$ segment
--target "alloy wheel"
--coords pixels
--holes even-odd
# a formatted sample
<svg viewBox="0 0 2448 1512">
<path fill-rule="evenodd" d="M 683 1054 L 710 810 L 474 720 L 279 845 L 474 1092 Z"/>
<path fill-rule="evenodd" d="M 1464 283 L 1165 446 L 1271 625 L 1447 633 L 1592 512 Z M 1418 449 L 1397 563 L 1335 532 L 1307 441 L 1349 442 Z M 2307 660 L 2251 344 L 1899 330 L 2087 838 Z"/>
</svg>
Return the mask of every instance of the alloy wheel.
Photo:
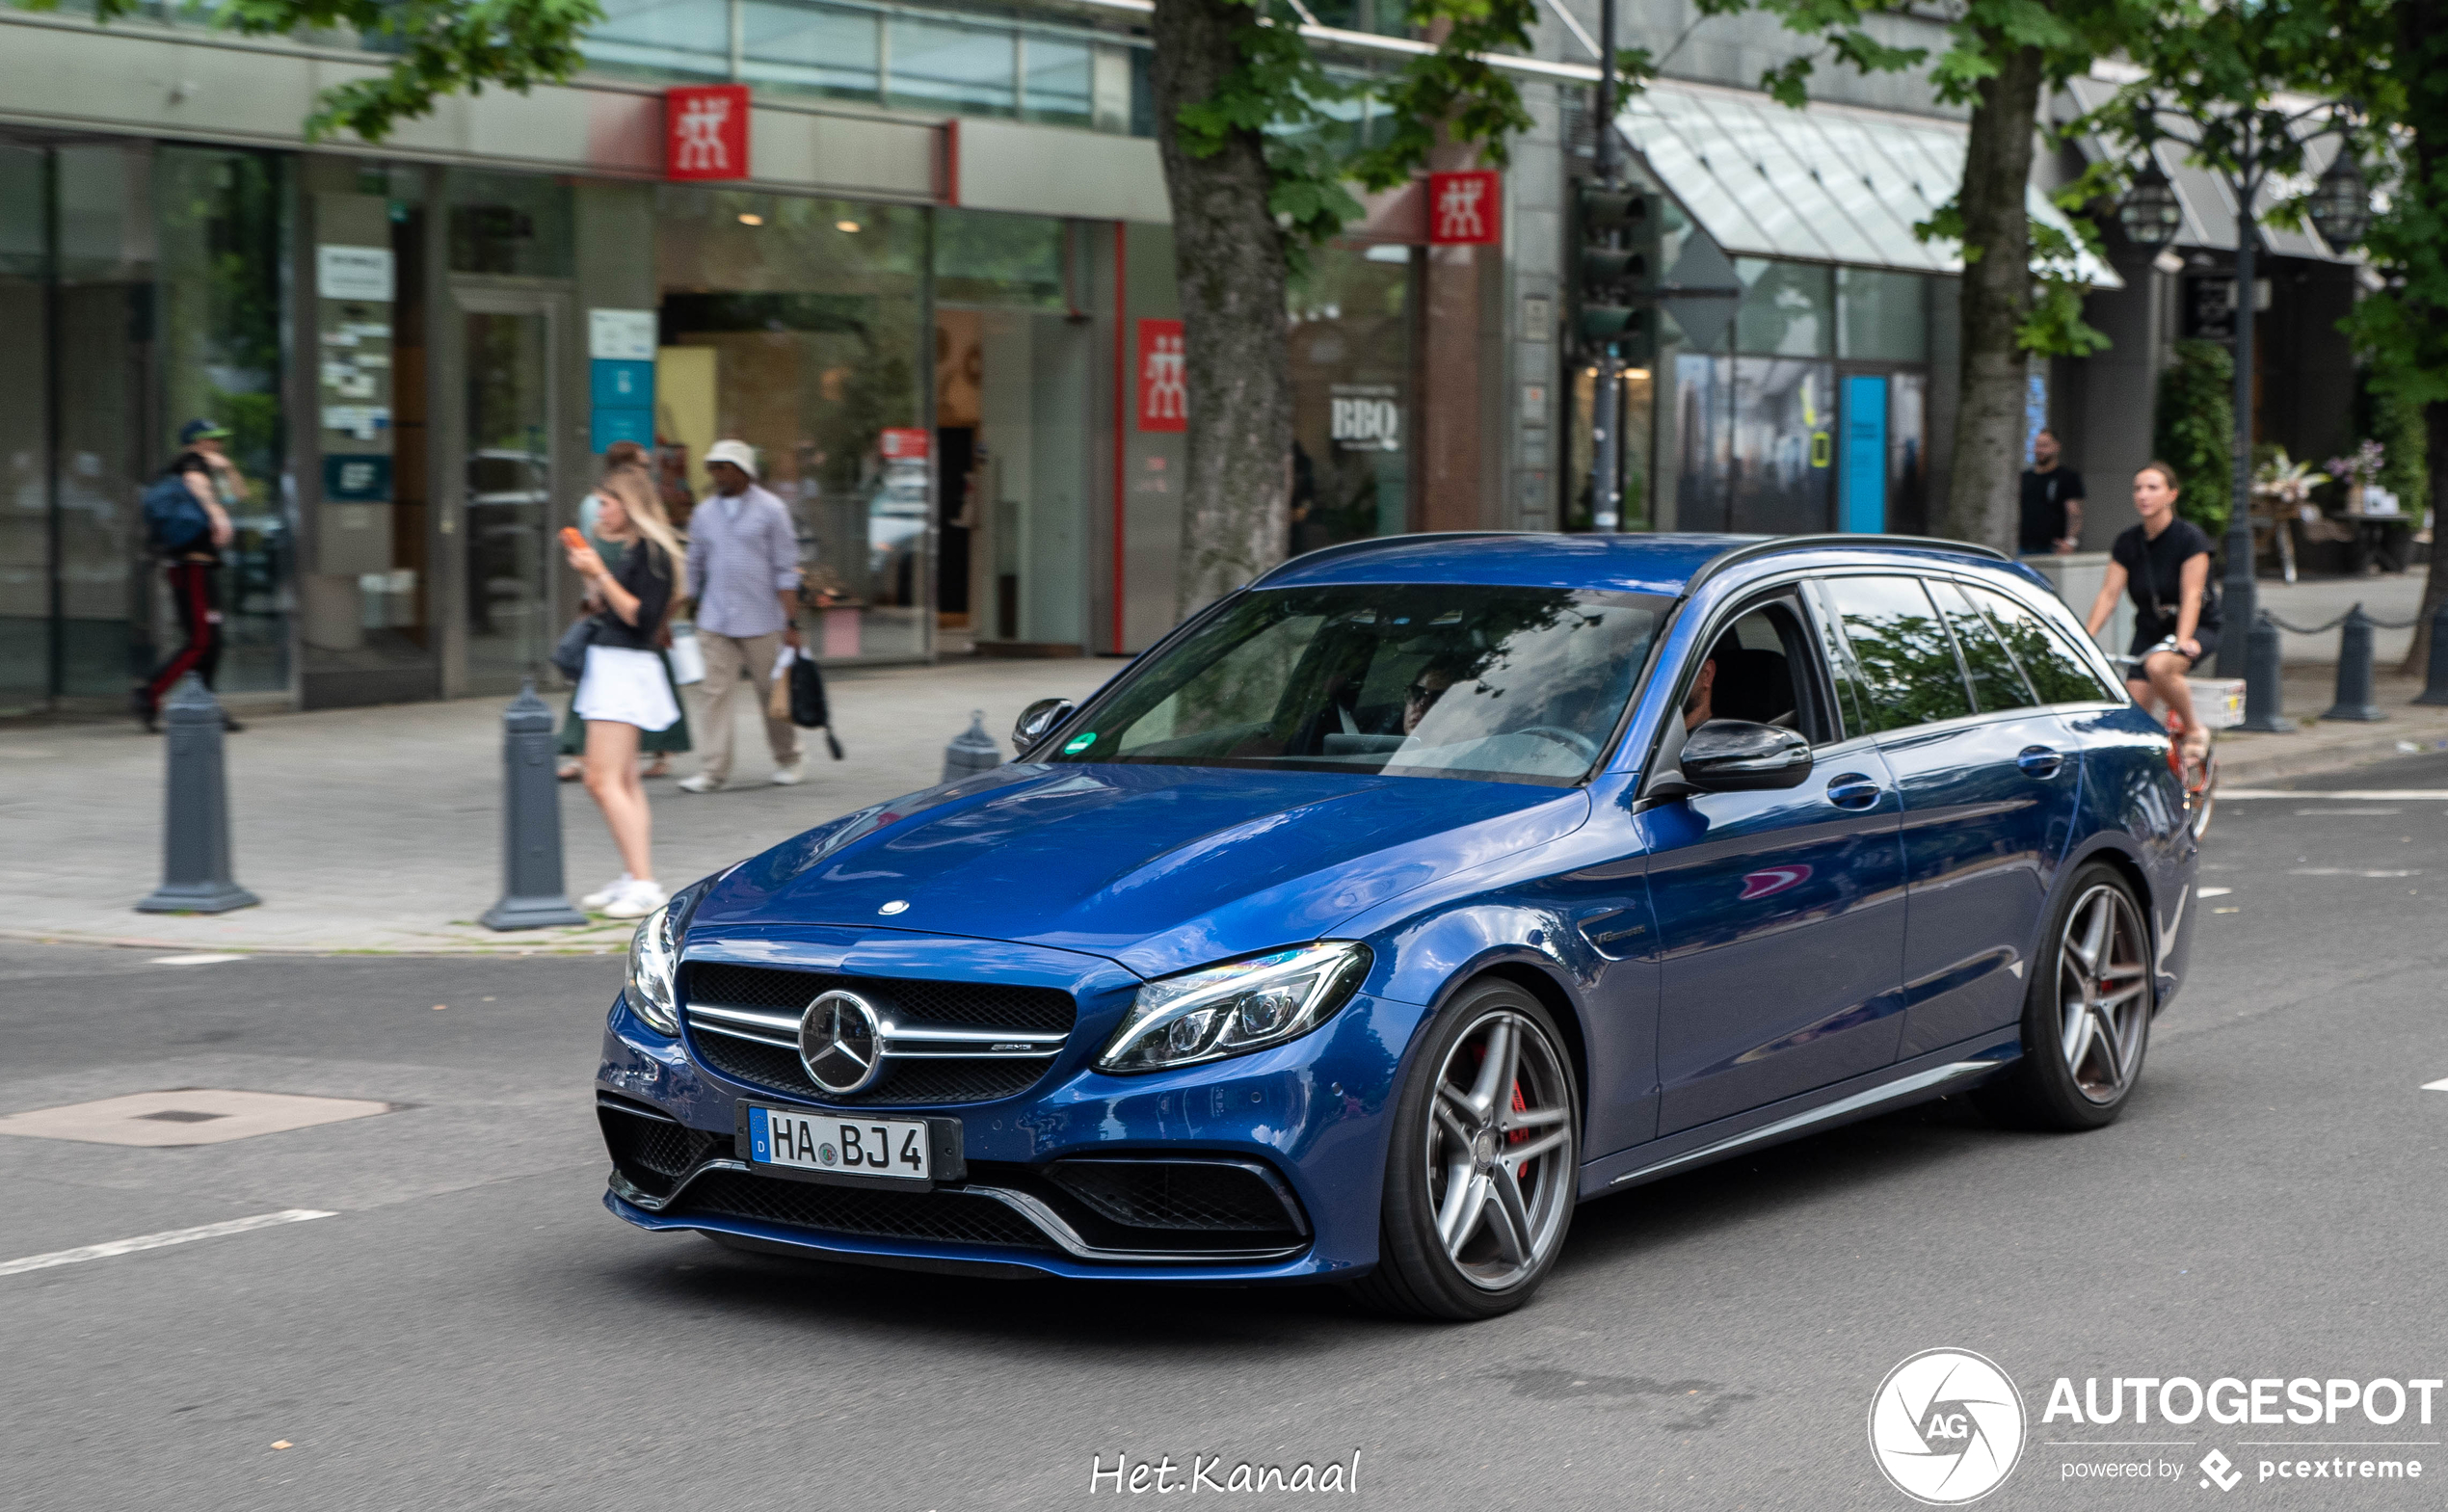
<svg viewBox="0 0 2448 1512">
<path fill-rule="evenodd" d="M 2150 1004 L 2148 942 L 2133 902 L 2121 889 L 2102 882 L 2086 891 L 2068 914 L 2059 962 L 2061 1048 L 2076 1089 L 2092 1103 L 2113 1104 L 2124 1095 L 2136 1071 L 2146 1033 Z"/>
<path fill-rule="evenodd" d="M 1424 1171 L 1438 1238 L 1456 1270 L 1477 1287 L 1499 1292 L 1535 1274 L 1560 1239 L 1572 1205 L 1574 1136 L 1568 1079 L 1556 1048 L 1543 1029 L 1522 1014 L 1499 1007 L 1473 1023 L 1449 1050 L 1438 1074 L 1426 1137 Z"/>
</svg>

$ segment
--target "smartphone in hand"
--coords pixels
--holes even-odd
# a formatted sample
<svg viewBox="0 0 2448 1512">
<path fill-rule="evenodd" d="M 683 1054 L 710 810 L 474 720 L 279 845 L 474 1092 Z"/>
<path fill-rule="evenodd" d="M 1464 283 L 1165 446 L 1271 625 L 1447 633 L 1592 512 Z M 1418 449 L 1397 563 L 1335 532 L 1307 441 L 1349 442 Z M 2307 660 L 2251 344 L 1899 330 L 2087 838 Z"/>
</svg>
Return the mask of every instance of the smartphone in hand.
<svg viewBox="0 0 2448 1512">
<path fill-rule="evenodd" d="M 566 548 L 572 551 L 587 549 L 586 538 L 575 528 L 571 526 L 563 526 L 559 532 L 560 540 Z"/>
</svg>

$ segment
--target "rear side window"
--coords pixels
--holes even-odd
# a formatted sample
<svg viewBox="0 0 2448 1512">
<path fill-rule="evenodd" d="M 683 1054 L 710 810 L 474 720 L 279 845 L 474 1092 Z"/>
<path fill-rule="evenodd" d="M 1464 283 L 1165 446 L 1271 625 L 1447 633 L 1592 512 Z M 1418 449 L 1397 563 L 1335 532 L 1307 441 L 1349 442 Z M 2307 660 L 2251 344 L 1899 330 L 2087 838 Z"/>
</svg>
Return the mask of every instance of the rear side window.
<svg viewBox="0 0 2448 1512">
<path fill-rule="evenodd" d="M 1909 577 L 1850 576 L 1826 579 L 1824 586 L 1834 605 L 1853 662 L 1866 723 L 1873 733 L 1970 715 L 1974 708 L 1952 639 L 1920 581 Z"/>
<path fill-rule="evenodd" d="M 1975 610 L 1956 583 L 1932 579 L 1927 584 L 1955 635 L 1968 673 L 1978 707 L 1982 713 L 2030 707 L 2037 702 L 2028 688 L 2016 663 L 1986 620 Z"/>
<path fill-rule="evenodd" d="M 2021 666 L 2042 703 L 2123 702 L 2124 693 L 2104 683 L 2089 664 L 2058 631 L 2032 609 L 2001 594 L 1975 586 L 1967 589 L 1974 602 L 1985 611 Z"/>
</svg>

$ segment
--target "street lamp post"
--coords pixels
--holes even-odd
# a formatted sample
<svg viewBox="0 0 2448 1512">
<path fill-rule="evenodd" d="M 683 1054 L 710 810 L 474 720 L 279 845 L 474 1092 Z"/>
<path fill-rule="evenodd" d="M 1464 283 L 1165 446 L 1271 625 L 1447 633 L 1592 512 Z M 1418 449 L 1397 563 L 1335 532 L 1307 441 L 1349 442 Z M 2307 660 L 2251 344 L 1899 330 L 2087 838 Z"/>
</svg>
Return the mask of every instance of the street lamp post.
<svg viewBox="0 0 2448 1512">
<path fill-rule="evenodd" d="M 2161 137 L 2199 150 L 2212 132 L 2220 134 L 2236 166 L 2220 172 L 2238 208 L 2234 274 L 2234 431 L 2230 518 L 2225 543 L 2224 615 L 2236 631 L 2223 639 L 2215 667 L 2221 677 L 2249 676 L 2247 642 L 2257 609 L 2251 531 L 2252 367 L 2256 255 L 2260 236 L 2254 205 L 2278 158 L 2302 146 L 2294 128 L 2316 114 L 2339 115 L 2340 107 L 2325 103 L 2282 117 L 2247 109 L 2223 118 L 2204 119 L 2151 102 L 2140 113 L 2138 133 L 2147 153 Z M 2335 133 L 2346 139 L 2308 202 L 2308 216 L 2332 248 L 2354 245 L 2369 224 L 2368 193 L 2355 162 L 2351 135 L 2335 119 L 2322 134 Z M 2126 237 L 2146 250 L 2163 249 L 2174 239 L 2182 221 L 2181 205 L 2154 155 L 2117 210 Z M 2277 153 L 2273 134 L 2283 134 L 2289 152 Z M 2192 128 L 2192 135 L 2162 125 L 2165 119 Z"/>
<path fill-rule="evenodd" d="M 1610 340 L 1601 348 L 1593 396 L 1594 457 L 1593 462 L 1592 525 L 1596 531 L 1610 532 L 1621 529 L 1621 386 L 1617 348 Z M 1600 18 L 1600 72 L 1596 94 L 1597 133 L 1595 146 L 1595 167 L 1600 183 L 1610 191 L 1618 186 L 1613 138 L 1616 0 L 1602 0 Z"/>
</svg>

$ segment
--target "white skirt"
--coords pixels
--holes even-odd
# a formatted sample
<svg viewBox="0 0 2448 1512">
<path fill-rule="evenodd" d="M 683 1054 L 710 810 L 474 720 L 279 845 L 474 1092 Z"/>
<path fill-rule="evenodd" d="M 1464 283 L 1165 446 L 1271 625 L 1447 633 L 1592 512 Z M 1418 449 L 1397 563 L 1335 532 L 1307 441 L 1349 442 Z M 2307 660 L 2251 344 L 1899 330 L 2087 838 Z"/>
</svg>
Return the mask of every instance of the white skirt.
<svg viewBox="0 0 2448 1512">
<path fill-rule="evenodd" d="M 591 645 L 587 650 L 583 673 L 574 700 L 574 710 L 581 719 L 625 723 L 647 731 L 661 731 L 677 722 L 680 716 L 659 651 Z"/>
</svg>

